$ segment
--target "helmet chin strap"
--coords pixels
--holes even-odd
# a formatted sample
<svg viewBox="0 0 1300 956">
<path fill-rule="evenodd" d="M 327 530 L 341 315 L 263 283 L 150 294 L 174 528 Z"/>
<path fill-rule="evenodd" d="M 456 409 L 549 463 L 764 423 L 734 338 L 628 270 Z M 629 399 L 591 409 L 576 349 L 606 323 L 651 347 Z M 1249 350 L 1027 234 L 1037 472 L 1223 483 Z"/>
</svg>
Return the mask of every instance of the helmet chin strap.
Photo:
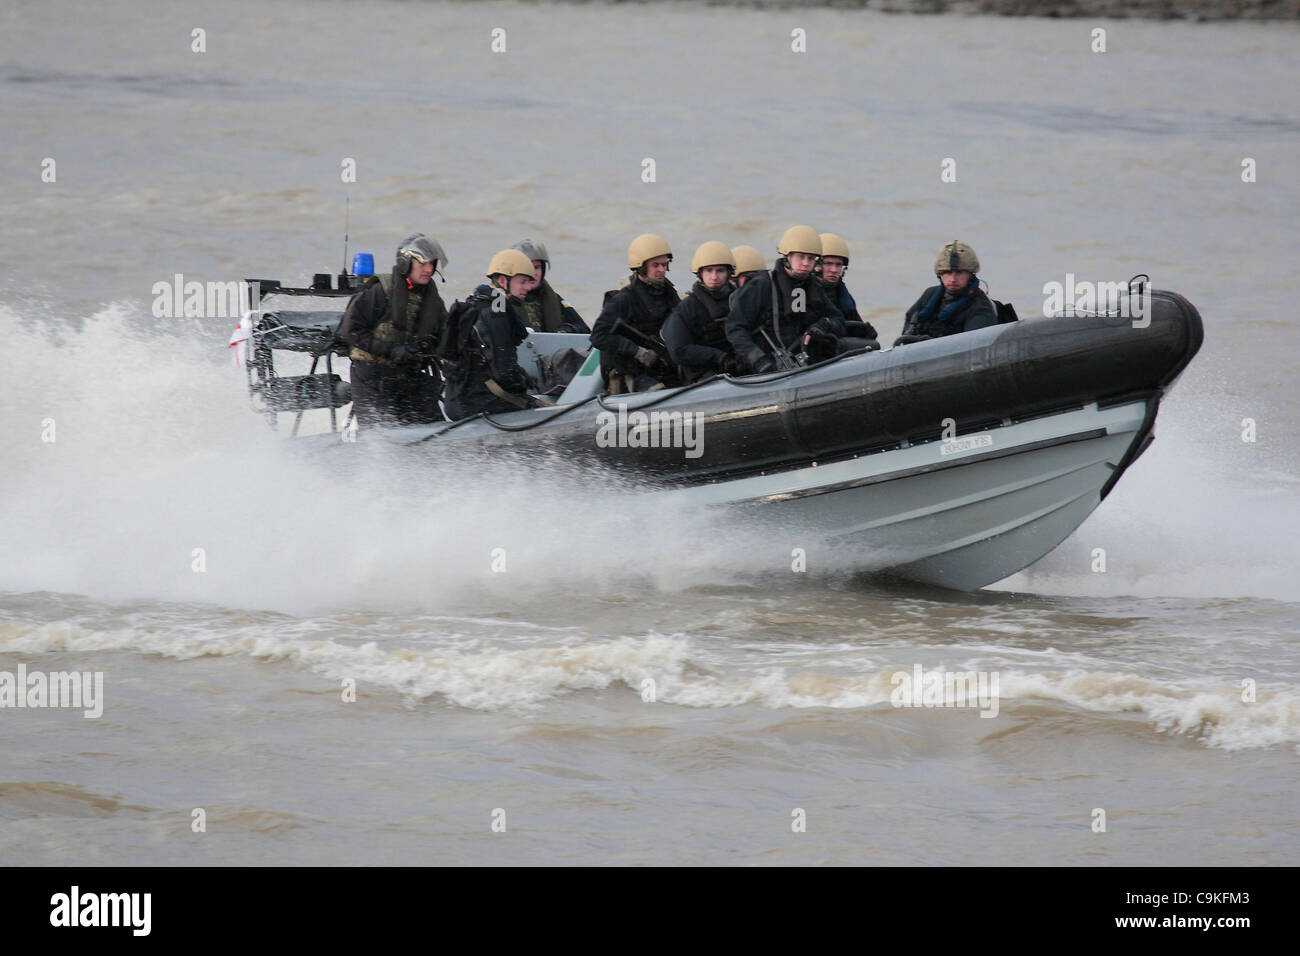
<svg viewBox="0 0 1300 956">
<path fill-rule="evenodd" d="M 787 255 L 782 257 L 781 261 L 785 269 L 794 277 L 801 279 L 806 278 L 814 274 L 814 269 L 810 268 L 807 272 L 799 272 L 795 270 Z"/>
<path fill-rule="evenodd" d="M 665 277 L 657 279 L 650 278 L 646 265 L 644 263 L 633 271 L 634 276 L 641 281 L 650 286 L 657 289 L 663 287 L 666 281 L 666 269 L 665 272 Z"/>
<path fill-rule="evenodd" d="M 433 272 L 445 284 L 446 280 L 439 267 L 438 260 L 417 260 L 406 256 L 407 267 L 404 273 L 409 282 L 410 276 L 414 269 L 415 265 L 431 261 L 434 263 Z"/>
</svg>

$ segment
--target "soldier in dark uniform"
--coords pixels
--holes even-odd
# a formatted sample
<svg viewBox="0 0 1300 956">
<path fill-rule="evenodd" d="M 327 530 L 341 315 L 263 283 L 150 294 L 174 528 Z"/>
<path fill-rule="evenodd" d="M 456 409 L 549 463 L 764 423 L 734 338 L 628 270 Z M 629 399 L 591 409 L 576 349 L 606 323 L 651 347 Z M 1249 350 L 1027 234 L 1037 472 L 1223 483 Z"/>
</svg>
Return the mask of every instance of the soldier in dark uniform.
<svg viewBox="0 0 1300 956">
<path fill-rule="evenodd" d="M 820 284 L 814 281 L 814 267 L 821 254 L 821 238 L 815 230 L 807 226 L 796 226 L 786 230 L 778 244 L 779 259 L 772 271 L 761 273 L 749 281 L 735 294 L 725 326 L 727 336 L 740 360 L 748 371 L 760 373 L 778 368 L 776 354 L 795 360 L 802 354 L 814 362 L 836 355 L 840 341 L 846 334 L 843 314 L 826 296 Z"/>
<path fill-rule="evenodd" d="M 847 334 L 852 337 L 868 341 L 867 349 L 879 349 L 877 332 L 871 324 L 862 319 L 857 309 L 855 300 L 849 292 L 843 279 L 849 264 L 849 249 L 843 239 L 836 234 L 824 233 L 819 236 L 822 242 L 822 253 L 818 268 L 818 280 L 828 297 L 844 314 Z"/>
<path fill-rule="evenodd" d="M 895 346 L 987 327 L 998 323 L 997 308 L 979 286 L 978 272 L 980 265 L 974 250 L 967 244 L 954 240 L 942 246 L 935 264 L 935 273 L 942 284 L 927 288 L 906 314 L 902 335 L 894 342 Z"/>
<path fill-rule="evenodd" d="M 446 256 L 438 242 L 418 233 L 406 238 L 399 246 L 391 275 L 382 275 L 351 299 L 340 326 L 339 335 L 350 347 L 350 381 L 358 426 L 418 424 L 444 420 L 438 404 L 443 384 L 432 355 L 446 317 L 446 308 L 432 280 L 433 273 L 448 264 Z"/>
<path fill-rule="evenodd" d="M 534 267 L 536 284 L 524 299 L 525 321 L 532 330 L 542 332 L 561 332 L 590 333 L 590 329 L 573 307 L 553 290 L 546 275 L 550 267 L 549 253 L 543 242 L 529 238 L 516 243 L 512 248 L 529 257 Z"/>
<path fill-rule="evenodd" d="M 667 242 L 655 234 L 644 234 L 634 239 L 628 250 L 629 266 L 633 273 L 626 287 L 606 294 L 605 304 L 591 334 L 591 342 L 600 352 L 602 374 L 611 393 L 651 390 L 679 385 L 680 381 L 660 334 L 663 323 L 680 301 L 680 297 L 666 275 L 672 255 Z"/>
<path fill-rule="evenodd" d="M 447 365 L 446 407 L 450 419 L 458 420 L 484 412 L 505 412 L 536 406 L 537 402 L 529 396 L 527 375 L 518 363 L 517 347 L 529 334 L 524 319 L 524 298 L 535 282 L 532 262 L 523 252 L 511 249 L 498 252 L 490 262 L 487 275 L 492 286 L 481 286 L 463 303 L 454 303 L 448 335 L 455 335 L 456 343 L 444 342 L 439 354 L 451 358 Z"/>
<path fill-rule="evenodd" d="M 738 372 L 738 368 L 733 350 L 726 336 L 725 323 L 729 310 L 728 301 L 735 287 L 730 282 L 736 268 L 736 260 L 732 251 L 723 242 L 711 241 L 701 245 L 693 256 L 691 268 L 698 278 L 691 290 L 665 321 L 662 334 L 671 358 L 679 367 L 682 380 L 688 383 L 713 374 Z"/>
</svg>

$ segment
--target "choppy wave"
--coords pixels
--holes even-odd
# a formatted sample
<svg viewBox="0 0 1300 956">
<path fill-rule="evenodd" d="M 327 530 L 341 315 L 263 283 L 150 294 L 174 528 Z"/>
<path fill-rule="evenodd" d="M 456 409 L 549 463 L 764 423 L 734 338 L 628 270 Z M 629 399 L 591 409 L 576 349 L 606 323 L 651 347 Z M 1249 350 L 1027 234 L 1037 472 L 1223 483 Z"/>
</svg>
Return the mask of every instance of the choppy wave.
<svg viewBox="0 0 1300 956">
<path fill-rule="evenodd" d="M 487 711 L 534 709 L 550 701 L 584 691 L 608 691 L 639 696 L 642 701 L 696 708 L 814 709 L 892 711 L 899 683 L 895 675 L 911 668 L 876 650 L 855 653 L 857 672 L 849 674 L 796 665 L 719 666 L 719 659 L 680 634 L 485 648 L 478 641 L 463 642 L 461 647 L 383 646 L 373 641 L 357 644 L 279 636 L 259 624 L 216 635 L 133 627 L 99 631 L 65 621 L 51 624 L 0 624 L 0 653 L 29 655 L 120 651 L 186 659 L 206 656 L 241 657 L 266 663 L 290 663 L 319 675 L 333 693 L 351 679 L 359 696 L 378 695 Z M 1222 680 L 1159 680 L 1124 672 L 1079 668 L 1033 671 L 995 666 L 997 700 L 985 731 L 1003 730 L 1005 722 L 1032 723 L 1047 714 L 1088 713 L 1118 717 L 1135 713 L 1156 731 L 1190 736 L 1210 747 L 1228 751 L 1289 745 L 1300 751 L 1300 695 L 1292 688 L 1260 686 L 1247 701 L 1242 687 Z M 969 704 L 972 719 L 988 702 Z M 956 665 L 960 671 L 972 670 L 969 662 Z"/>
</svg>

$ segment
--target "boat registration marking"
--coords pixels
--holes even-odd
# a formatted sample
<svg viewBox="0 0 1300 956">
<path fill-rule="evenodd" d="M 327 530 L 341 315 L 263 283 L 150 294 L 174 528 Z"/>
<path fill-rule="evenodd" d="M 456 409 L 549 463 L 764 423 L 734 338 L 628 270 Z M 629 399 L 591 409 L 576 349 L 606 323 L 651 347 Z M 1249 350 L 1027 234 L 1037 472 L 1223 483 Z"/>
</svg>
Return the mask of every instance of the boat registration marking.
<svg viewBox="0 0 1300 956">
<path fill-rule="evenodd" d="M 958 437 L 943 441 L 940 446 L 940 456 L 947 456 L 952 454 L 993 446 L 993 437 L 988 433 Z"/>
</svg>

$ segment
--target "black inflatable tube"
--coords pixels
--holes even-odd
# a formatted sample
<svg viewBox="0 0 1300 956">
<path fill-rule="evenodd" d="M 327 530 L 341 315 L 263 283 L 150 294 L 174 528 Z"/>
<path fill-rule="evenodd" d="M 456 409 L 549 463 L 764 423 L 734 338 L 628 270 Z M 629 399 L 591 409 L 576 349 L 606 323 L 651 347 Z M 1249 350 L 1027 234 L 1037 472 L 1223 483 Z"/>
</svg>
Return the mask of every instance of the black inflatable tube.
<svg viewBox="0 0 1300 956">
<path fill-rule="evenodd" d="M 1130 398 L 1156 398 L 1178 377 L 1204 341 L 1200 314 L 1185 298 L 1173 292 L 1152 291 L 1150 323 L 1143 328 L 1114 314 L 1032 319 L 847 358 L 774 379 L 771 387 L 739 386 L 721 380 L 677 394 L 654 393 L 627 397 L 629 410 L 652 402 L 656 411 L 694 412 L 704 415 L 703 455 L 688 459 L 679 448 L 598 447 L 595 440 L 600 409 L 593 404 L 522 434 L 476 434 L 477 442 L 493 451 L 542 452 L 597 459 L 615 469 L 685 483 L 707 482 L 808 466 L 939 437 L 946 419 L 953 419 L 957 435 L 982 430 L 1008 420 L 1019 421 L 1096 402 L 1103 405 Z"/>
</svg>

